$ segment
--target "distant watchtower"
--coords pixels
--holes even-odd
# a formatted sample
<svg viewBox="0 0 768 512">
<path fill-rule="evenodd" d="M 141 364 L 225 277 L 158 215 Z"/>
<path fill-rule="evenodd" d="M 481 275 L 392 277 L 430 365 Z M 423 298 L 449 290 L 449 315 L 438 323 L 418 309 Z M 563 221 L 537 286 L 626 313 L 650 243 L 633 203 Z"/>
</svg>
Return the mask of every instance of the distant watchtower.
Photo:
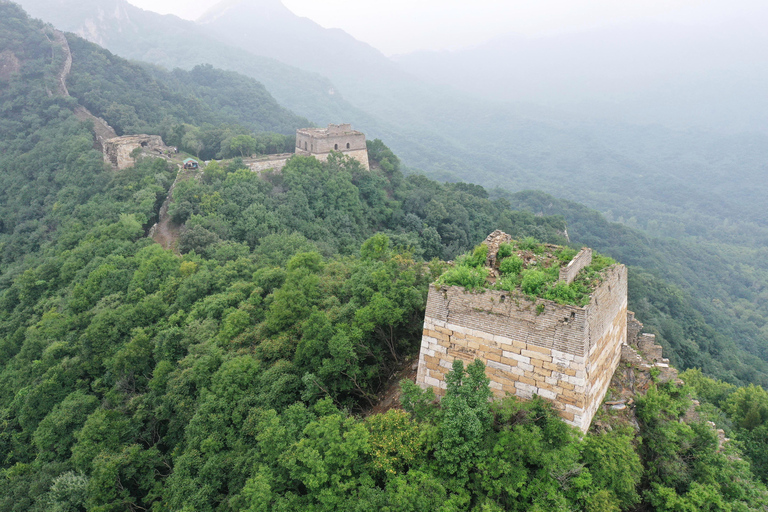
<svg viewBox="0 0 768 512">
<path fill-rule="evenodd" d="M 298 129 L 296 133 L 296 154 L 311 156 L 323 161 L 327 160 L 331 151 L 338 151 L 359 161 L 366 170 L 370 170 L 365 135 L 352 129 L 350 124 L 329 124 L 327 128 L 308 128 Z"/>
</svg>

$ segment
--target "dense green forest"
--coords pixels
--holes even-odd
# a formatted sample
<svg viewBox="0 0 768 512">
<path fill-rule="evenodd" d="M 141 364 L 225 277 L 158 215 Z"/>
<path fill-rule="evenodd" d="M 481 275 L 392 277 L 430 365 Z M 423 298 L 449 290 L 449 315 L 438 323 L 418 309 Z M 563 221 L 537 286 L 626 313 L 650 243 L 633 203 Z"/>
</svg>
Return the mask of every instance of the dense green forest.
<svg viewBox="0 0 768 512">
<path fill-rule="evenodd" d="M 566 244 L 566 210 L 550 216 L 513 209 L 532 197 L 492 197 L 480 186 L 462 183 L 442 184 L 417 174 L 403 176 L 398 158 L 379 140 L 368 142 L 373 171 L 364 171 L 356 161 L 338 155 L 326 162 L 295 156 L 280 173 L 260 176 L 243 168 L 238 158 L 208 165 L 200 175 L 177 181 L 169 213 L 181 232 L 176 252 L 165 250 L 146 237 L 177 174 L 176 166 L 159 159 L 140 158 L 134 167 L 115 172 L 104 165 L 88 126 L 72 114 L 79 101 L 129 134 L 134 129 L 159 133 L 179 125 L 192 132 L 230 123 L 251 131 L 288 126 L 297 119 L 257 105 L 265 98 L 252 82 L 205 67 L 199 84 L 183 73 L 145 70 L 68 35 L 74 58 L 69 98 L 51 94 L 63 59 L 46 26 L 30 20 L 15 6 L 0 2 L 0 42 L 20 63 L 18 70 L 0 79 L 0 209 L 0 509 L 13 511 L 226 510 L 494 511 L 499 510 L 764 510 L 768 505 L 764 434 L 768 420 L 768 397 L 762 387 L 737 387 L 690 370 L 687 385 L 655 384 L 635 401 L 638 426 L 604 412 L 600 423 L 610 426 L 579 436 L 543 400 L 491 402 L 482 364 L 454 365 L 446 395 L 439 404 L 409 381 L 403 381 L 402 409 L 370 415 L 378 394 L 419 349 L 427 286 L 455 259 L 498 228 L 518 238 Z M 630 267 L 632 303 L 643 321 L 661 330 L 672 355 L 687 365 L 701 364 L 710 376 L 761 383 L 763 359 L 729 361 L 734 341 L 696 315 L 690 294 L 667 284 L 666 276 Z M 615 241 L 597 228 L 637 237 L 637 265 L 647 265 L 647 240 L 586 210 L 594 223 L 568 224 L 569 236 L 608 246 Z M 236 104 L 250 109 L 251 120 L 233 117 L 221 80 L 243 94 Z M 726 427 L 735 440 L 721 447 L 708 419 Z M 702 400 L 701 419 L 688 419 L 692 395 Z M 741 363 L 754 373 L 740 373 Z"/>
<path fill-rule="evenodd" d="M 334 60 L 332 81 L 255 55 L 247 37 L 231 40 L 239 49 L 216 41 L 198 25 L 145 12 L 120 3 L 131 18 L 115 16 L 96 21 L 92 13 L 106 11 L 101 0 L 66 4 L 68 9 L 53 9 L 51 0 L 24 0 L 25 4 L 74 30 L 88 23 L 96 25 L 105 44 L 122 55 L 189 69 L 204 61 L 258 78 L 285 104 L 317 121 L 338 121 L 340 116 L 371 135 L 385 139 L 408 164 L 441 181 L 467 181 L 504 190 L 492 196 L 507 198 L 515 208 L 564 215 L 573 243 L 589 245 L 635 267 L 632 281 L 644 291 L 632 293 L 632 305 L 651 329 L 659 335 L 675 363 L 682 367 L 701 366 L 710 374 L 737 383 L 758 382 L 765 386 L 768 354 L 768 221 L 763 199 L 768 192 L 764 178 L 767 146 L 765 134 L 727 133 L 693 129 L 681 131 L 653 125 L 637 125 L 567 114 L 528 105 L 503 104 L 458 94 L 432 84 L 417 83 L 405 77 L 380 55 L 377 73 L 365 73 L 350 61 Z M 195 154 L 200 140 L 217 131 L 210 126 L 191 131 L 186 149 Z M 520 192 L 516 200 L 510 192 L 534 188 L 577 203 Z M 213 135 L 204 156 L 221 155 L 221 136 Z M 184 31 L 196 33 L 193 39 L 183 37 Z M 655 305 L 642 298 L 646 296 L 656 297 Z M 178 146 L 181 137 L 169 139 Z M 251 15 L 258 7 L 245 9 Z"/>
</svg>

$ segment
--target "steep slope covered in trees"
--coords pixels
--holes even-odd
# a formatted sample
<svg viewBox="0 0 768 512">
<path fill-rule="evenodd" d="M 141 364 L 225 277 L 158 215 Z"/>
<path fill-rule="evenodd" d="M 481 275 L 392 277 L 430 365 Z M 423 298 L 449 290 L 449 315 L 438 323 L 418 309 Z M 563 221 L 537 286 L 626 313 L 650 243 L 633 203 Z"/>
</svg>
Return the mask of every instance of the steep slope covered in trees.
<svg viewBox="0 0 768 512">
<path fill-rule="evenodd" d="M 217 121 L 232 115 L 210 90 L 172 82 L 131 83 L 132 65 L 73 39 L 72 99 L 48 95 L 62 60 L 41 24 L 30 21 L 15 7 L 0 2 L 0 36 L 20 64 L 16 73 L 0 81 L 0 171 L 3 177 L 0 279 L 0 509 L 14 511 L 107 510 L 645 510 L 693 510 L 712 503 L 724 510 L 758 510 L 766 508 L 766 490 L 733 446 L 720 451 L 714 431 L 703 422 L 679 422 L 689 408 L 688 389 L 660 384 L 638 401 L 639 431 L 619 426 L 579 438 L 543 401 L 488 403 L 488 384 L 481 365 L 454 366 L 447 395 L 438 407 L 412 385 L 404 384 L 404 410 L 361 418 L 391 374 L 418 349 L 427 286 L 446 266 L 438 258 L 455 258 L 497 227 L 515 236 L 564 243 L 565 218 L 511 210 L 509 199 L 490 199 L 482 186 L 438 183 L 418 175 L 403 177 L 397 157 L 378 140 L 368 143 L 375 170 L 365 172 L 355 161 L 337 156 L 326 163 L 295 156 L 280 174 L 255 175 L 235 161 L 209 165 L 199 177 L 176 185 L 171 215 L 184 229 L 177 253 L 160 248 L 145 236 L 178 170 L 161 160 L 145 158 L 123 171 L 108 170 L 92 145 L 92 133 L 72 115 L 78 100 L 129 128 L 162 129 L 167 119 L 189 131 L 202 130 L 207 110 Z M 764 399 L 753 387 L 723 402 L 750 445 L 746 452 L 759 476 L 767 472 L 759 448 Z M 260 127 L 280 116 L 279 110 L 251 120 Z M 196 97 L 206 108 L 189 113 Z M 140 87 L 141 95 L 128 94 L 128 83 Z M 104 102 L 89 83 L 105 89 Z"/>
</svg>

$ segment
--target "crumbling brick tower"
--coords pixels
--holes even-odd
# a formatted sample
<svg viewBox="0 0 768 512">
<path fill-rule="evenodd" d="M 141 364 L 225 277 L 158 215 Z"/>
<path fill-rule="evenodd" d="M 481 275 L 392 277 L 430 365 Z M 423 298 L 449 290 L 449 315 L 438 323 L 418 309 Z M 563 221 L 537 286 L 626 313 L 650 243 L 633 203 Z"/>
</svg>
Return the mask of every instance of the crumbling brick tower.
<svg viewBox="0 0 768 512">
<path fill-rule="evenodd" d="M 327 160 L 331 151 L 338 151 L 359 161 L 366 170 L 370 170 L 365 135 L 358 131 L 352 130 L 350 124 L 329 124 L 327 128 L 308 128 L 298 129 L 296 133 L 296 154 L 311 156 L 323 161 Z"/>
<path fill-rule="evenodd" d="M 586 432 L 597 409 L 605 396 L 609 383 L 621 357 L 621 347 L 626 343 L 627 323 L 627 273 L 625 265 L 615 264 L 603 270 L 602 280 L 594 289 L 586 306 L 561 305 L 546 299 L 530 299 L 520 293 L 487 289 L 481 292 L 465 292 L 461 286 L 443 287 L 431 286 L 428 296 L 417 376 L 417 383 L 423 387 L 432 386 L 439 396 L 446 388 L 445 374 L 451 369 L 454 359 L 459 358 L 468 363 L 478 357 L 486 366 L 486 373 L 495 396 L 502 397 L 508 393 L 527 399 L 536 394 L 551 401 L 566 422 Z M 572 280 L 582 268 L 591 264 L 592 250 L 584 249 L 560 272 L 561 280 Z M 500 243 L 512 238 L 497 230 L 484 243 L 489 244 L 488 264 L 493 266 Z"/>
</svg>

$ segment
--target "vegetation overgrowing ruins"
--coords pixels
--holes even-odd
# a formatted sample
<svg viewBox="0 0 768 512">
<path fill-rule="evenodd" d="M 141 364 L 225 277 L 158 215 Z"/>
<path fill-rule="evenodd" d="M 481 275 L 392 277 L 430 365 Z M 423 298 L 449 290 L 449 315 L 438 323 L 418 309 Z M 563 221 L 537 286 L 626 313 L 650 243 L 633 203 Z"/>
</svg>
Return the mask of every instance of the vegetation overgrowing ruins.
<svg viewBox="0 0 768 512">
<path fill-rule="evenodd" d="M 449 286 L 462 286 L 467 290 L 493 289 L 519 293 L 531 299 L 542 298 L 565 304 L 584 306 L 588 304 L 590 295 L 602 280 L 604 270 L 617 262 L 611 258 L 593 252 L 591 263 L 579 271 L 574 280 L 569 283 L 560 279 L 560 272 L 579 252 L 571 247 L 539 242 L 530 236 L 519 240 L 512 240 L 500 244 L 492 266 L 487 265 L 489 246 L 485 243 L 476 246 L 472 252 L 459 256 L 454 263 L 437 281 L 436 285 Z"/>
</svg>

